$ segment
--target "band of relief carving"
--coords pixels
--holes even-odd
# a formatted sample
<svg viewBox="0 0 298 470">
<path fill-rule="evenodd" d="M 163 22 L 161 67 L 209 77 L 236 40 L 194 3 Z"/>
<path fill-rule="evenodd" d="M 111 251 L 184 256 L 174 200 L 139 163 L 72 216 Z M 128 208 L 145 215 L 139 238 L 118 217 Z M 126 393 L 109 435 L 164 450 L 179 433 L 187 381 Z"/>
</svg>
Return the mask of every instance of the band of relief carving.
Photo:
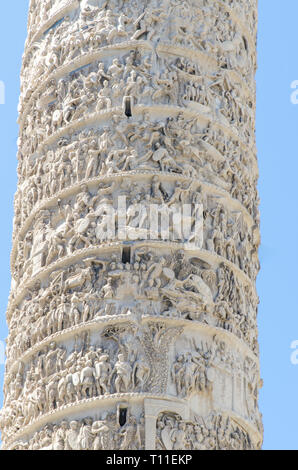
<svg viewBox="0 0 298 470">
<path fill-rule="evenodd" d="M 3 449 L 28 450 L 253 450 L 262 446 L 262 418 L 258 408 L 258 394 L 261 387 L 257 324 L 258 297 L 254 286 L 259 269 L 258 250 L 259 243 L 258 176 L 255 139 L 256 1 L 240 0 L 213 1 L 203 0 L 79 0 L 30 0 L 28 32 L 21 75 L 18 157 L 18 185 L 14 205 L 15 213 L 11 259 L 12 283 L 7 314 L 9 329 L 3 408 L 0 414 Z"/>
</svg>

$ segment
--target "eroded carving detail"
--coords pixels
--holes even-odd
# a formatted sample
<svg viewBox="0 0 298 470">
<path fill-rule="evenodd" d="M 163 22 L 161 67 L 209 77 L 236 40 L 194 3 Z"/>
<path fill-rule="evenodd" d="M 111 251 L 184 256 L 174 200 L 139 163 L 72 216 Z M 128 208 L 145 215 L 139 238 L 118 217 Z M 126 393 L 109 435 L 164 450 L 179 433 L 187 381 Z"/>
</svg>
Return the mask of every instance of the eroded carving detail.
<svg viewBox="0 0 298 470">
<path fill-rule="evenodd" d="M 4 386 L 5 400 L 0 419 L 4 449 L 99 450 L 135 450 L 151 446 L 161 450 L 200 449 L 255 449 L 261 446 L 262 422 L 258 407 L 258 395 L 261 384 L 258 361 L 256 278 L 259 270 L 258 247 L 260 243 L 255 135 L 255 89 L 257 8 L 255 0 L 152 0 L 148 1 L 82 0 L 30 0 L 28 34 L 22 66 L 18 148 L 18 188 L 15 196 L 11 288 L 8 310 L 7 369 Z"/>
</svg>

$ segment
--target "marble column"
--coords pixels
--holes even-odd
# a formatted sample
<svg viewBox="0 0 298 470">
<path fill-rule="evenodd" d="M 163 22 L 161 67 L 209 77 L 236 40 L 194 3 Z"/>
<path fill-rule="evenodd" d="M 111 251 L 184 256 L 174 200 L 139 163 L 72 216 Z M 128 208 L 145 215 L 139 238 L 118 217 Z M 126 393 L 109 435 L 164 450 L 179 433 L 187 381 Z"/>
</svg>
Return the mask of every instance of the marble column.
<svg viewBox="0 0 298 470">
<path fill-rule="evenodd" d="M 12 284 L 7 314 L 9 328 L 3 410 L 0 419 L 4 449 L 109 450 L 260 449 L 262 442 L 262 419 L 258 407 L 258 393 L 261 386 L 257 332 L 257 296 L 255 283 L 258 272 L 259 221 L 257 183 L 258 177 L 255 138 L 255 93 L 257 0 L 30 0 L 28 30 L 21 74 L 21 94 L 19 108 L 18 175 L 11 260 Z"/>
</svg>

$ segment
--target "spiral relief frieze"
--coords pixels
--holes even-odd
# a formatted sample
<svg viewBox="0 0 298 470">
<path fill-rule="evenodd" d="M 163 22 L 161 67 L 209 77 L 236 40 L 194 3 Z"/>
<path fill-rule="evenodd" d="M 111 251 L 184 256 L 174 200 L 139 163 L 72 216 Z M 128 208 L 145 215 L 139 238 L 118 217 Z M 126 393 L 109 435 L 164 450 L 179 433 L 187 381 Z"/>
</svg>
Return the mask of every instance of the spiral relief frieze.
<svg viewBox="0 0 298 470">
<path fill-rule="evenodd" d="M 21 93 L 19 106 L 18 175 L 11 260 L 12 280 L 7 316 L 9 326 L 4 405 L 0 415 L 3 449 L 30 450 L 206 450 L 260 449 L 262 442 L 262 418 L 258 408 L 260 381 L 257 317 L 258 299 L 255 284 L 258 271 L 259 222 L 258 171 L 255 140 L 255 92 L 257 1 L 157 0 L 30 0 L 28 30 L 21 74 Z"/>
</svg>

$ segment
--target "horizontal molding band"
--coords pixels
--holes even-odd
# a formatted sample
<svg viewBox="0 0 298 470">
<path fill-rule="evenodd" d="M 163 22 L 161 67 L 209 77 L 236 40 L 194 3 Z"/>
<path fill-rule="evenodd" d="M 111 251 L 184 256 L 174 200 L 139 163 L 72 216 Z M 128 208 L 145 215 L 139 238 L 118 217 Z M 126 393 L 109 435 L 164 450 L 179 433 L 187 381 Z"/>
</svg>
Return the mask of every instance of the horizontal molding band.
<svg viewBox="0 0 298 470">
<path fill-rule="evenodd" d="M 250 279 L 247 274 L 230 261 L 223 257 L 204 249 L 195 248 L 195 246 L 191 244 L 180 242 L 176 242 L 157 240 L 141 240 L 139 241 L 131 241 L 130 243 L 136 248 L 142 246 L 152 248 L 167 248 L 173 250 L 186 250 L 187 252 L 197 256 L 206 261 L 215 264 L 225 264 L 231 268 L 246 285 L 254 285 L 254 280 Z M 128 246 L 127 245 L 126 241 L 118 241 L 103 243 L 98 247 L 94 246 L 78 250 L 72 254 L 65 256 L 45 267 L 41 268 L 37 274 L 31 277 L 29 281 L 22 282 L 17 286 L 17 290 L 22 291 L 26 290 L 29 286 L 33 286 L 37 280 L 41 280 L 49 276 L 50 273 L 55 270 L 80 260 L 87 256 L 98 255 L 108 252 L 118 247 Z"/>
<path fill-rule="evenodd" d="M 26 55 L 31 52 L 31 49 L 35 42 L 37 42 L 47 30 L 51 28 L 55 23 L 63 18 L 66 14 L 80 6 L 79 0 L 69 0 L 63 7 L 55 11 L 55 13 L 42 24 L 34 34 L 27 45 L 25 53 Z M 235 23 L 239 28 L 242 32 L 245 37 L 248 41 L 252 52 L 255 48 L 255 39 L 242 20 L 235 12 L 234 9 L 229 7 L 226 2 L 221 0 L 216 1 L 228 12 Z M 30 30 L 30 25 L 28 25 L 28 29 Z"/>
<path fill-rule="evenodd" d="M 111 315 L 103 317 L 99 317 L 86 323 L 82 323 L 53 334 L 47 337 L 42 341 L 36 344 L 21 355 L 9 366 L 10 371 L 17 371 L 19 363 L 26 363 L 36 354 L 52 342 L 64 342 L 85 331 L 95 331 L 99 329 L 103 329 L 110 325 L 126 323 L 133 323 L 136 318 L 134 314 L 130 313 L 125 315 Z M 153 316 L 147 315 L 142 317 L 141 324 L 151 323 L 164 323 L 173 327 L 179 326 L 184 328 L 191 327 L 193 331 L 203 332 L 209 334 L 211 338 L 215 336 L 219 337 L 227 343 L 231 345 L 242 354 L 252 359 L 260 369 L 259 358 L 244 341 L 234 334 L 222 328 L 209 325 L 195 321 L 184 319 L 175 318 L 160 316 Z"/>
<path fill-rule="evenodd" d="M 52 272 L 60 268 L 70 265 L 83 259 L 89 256 L 99 256 L 110 251 L 113 251 L 117 248 L 121 248 L 128 245 L 123 242 L 112 242 L 103 244 L 99 247 L 91 247 L 79 250 L 75 253 L 61 258 L 50 265 L 50 266 L 43 268 L 36 274 L 26 281 L 17 286 L 17 295 L 9 301 L 9 306 L 7 310 L 7 318 L 10 318 L 12 310 L 22 301 L 28 289 L 34 286 L 38 280 L 42 280 L 49 277 Z M 192 245 L 176 242 L 152 241 L 132 241 L 133 248 L 147 247 L 151 249 L 157 248 L 175 250 L 187 250 L 188 253 L 198 257 L 210 264 L 217 265 L 224 264 L 230 267 L 237 277 L 242 280 L 244 284 L 251 286 L 256 293 L 255 281 L 251 279 L 240 269 L 234 264 L 223 257 L 203 249 L 195 249 Z"/>
<path fill-rule="evenodd" d="M 36 31 L 30 40 L 26 48 L 25 54 L 30 53 L 32 47 L 42 36 L 46 31 L 52 27 L 55 23 L 63 18 L 66 14 L 80 6 L 80 0 L 68 0 L 64 6 L 55 11 L 55 14 L 46 20 Z M 30 30 L 30 24 L 29 27 Z"/>
<path fill-rule="evenodd" d="M 54 79 L 57 80 L 74 71 L 82 67 L 89 65 L 98 60 L 113 56 L 120 51 L 127 53 L 132 49 L 136 49 L 155 52 L 151 42 L 140 40 L 132 40 L 121 43 L 105 46 L 94 52 L 83 54 L 69 62 L 60 66 L 52 73 L 40 76 L 35 85 L 34 90 L 18 120 L 20 128 L 20 132 L 22 131 L 25 119 L 34 100 L 42 91 L 47 89 L 48 82 Z M 218 65 L 216 60 L 201 51 L 180 46 L 173 46 L 172 44 L 160 43 L 156 49 L 156 53 L 165 53 L 179 57 L 187 58 L 193 61 L 197 60 L 196 64 L 202 66 L 204 63 L 206 68 L 213 72 L 218 70 Z M 224 72 L 234 76 L 235 82 L 240 82 L 245 93 L 246 97 L 251 97 L 252 93 L 247 84 L 243 76 L 234 70 L 228 69 Z M 26 95 L 23 101 L 26 102 Z"/>
<path fill-rule="evenodd" d="M 84 412 L 88 413 L 92 410 L 96 410 L 103 402 L 107 405 L 114 405 L 118 402 L 124 400 L 130 402 L 141 402 L 145 399 L 152 399 L 170 401 L 174 403 L 184 404 L 187 405 L 187 401 L 183 400 L 180 400 L 169 395 L 159 395 L 144 393 L 122 393 L 82 400 L 79 402 L 67 405 L 43 415 L 30 424 L 26 426 L 20 431 L 15 434 L 13 438 L 4 443 L 2 450 L 8 449 L 14 443 L 31 435 L 31 436 L 41 428 L 50 423 L 54 423 L 59 420 L 63 420 L 74 415 L 77 412 Z M 223 410 L 214 410 L 218 413 L 220 413 L 226 417 L 231 417 L 247 431 L 254 441 L 256 443 L 262 442 L 262 436 L 258 429 L 254 427 L 251 423 L 233 411 Z"/>
<path fill-rule="evenodd" d="M 58 205 L 58 201 L 78 194 L 81 190 L 81 184 L 91 186 L 102 183 L 118 181 L 124 178 L 143 179 L 157 176 L 170 180 L 193 183 L 197 183 L 203 189 L 206 194 L 216 195 L 225 199 L 227 204 L 226 207 L 232 210 L 240 211 L 243 215 L 245 221 L 251 228 L 256 224 L 253 218 L 244 206 L 236 199 L 231 197 L 230 193 L 227 191 L 209 183 L 202 182 L 197 178 L 191 178 L 175 173 L 155 171 L 136 171 L 117 173 L 107 176 L 102 175 L 95 178 L 81 180 L 77 183 L 70 186 L 58 192 L 53 196 L 49 198 L 44 198 L 31 209 L 30 213 L 25 222 L 21 227 L 16 238 L 13 241 L 13 245 L 11 253 L 11 267 L 13 267 L 17 254 L 17 245 L 24 237 L 39 211 Z"/>
<path fill-rule="evenodd" d="M 251 146 L 248 146 L 247 144 L 232 127 L 224 124 L 220 121 L 212 114 L 199 114 L 198 111 L 189 107 L 183 107 L 171 105 L 144 105 L 140 104 L 133 107 L 133 116 L 139 116 L 145 113 L 156 114 L 162 118 L 175 117 L 182 114 L 190 118 L 195 118 L 206 125 L 211 122 L 226 135 L 239 142 L 243 150 L 250 152 L 254 155 L 255 143 Z M 38 147 L 33 156 L 37 157 L 43 153 L 44 149 L 51 146 L 61 138 L 80 130 L 86 127 L 98 124 L 103 124 L 112 119 L 113 115 L 123 115 L 123 108 L 119 106 L 90 114 L 86 117 L 71 123 L 54 133 L 43 141 Z M 252 161 L 255 171 L 258 172 L 257 162 L 254 157 Z"/>
</svg>

